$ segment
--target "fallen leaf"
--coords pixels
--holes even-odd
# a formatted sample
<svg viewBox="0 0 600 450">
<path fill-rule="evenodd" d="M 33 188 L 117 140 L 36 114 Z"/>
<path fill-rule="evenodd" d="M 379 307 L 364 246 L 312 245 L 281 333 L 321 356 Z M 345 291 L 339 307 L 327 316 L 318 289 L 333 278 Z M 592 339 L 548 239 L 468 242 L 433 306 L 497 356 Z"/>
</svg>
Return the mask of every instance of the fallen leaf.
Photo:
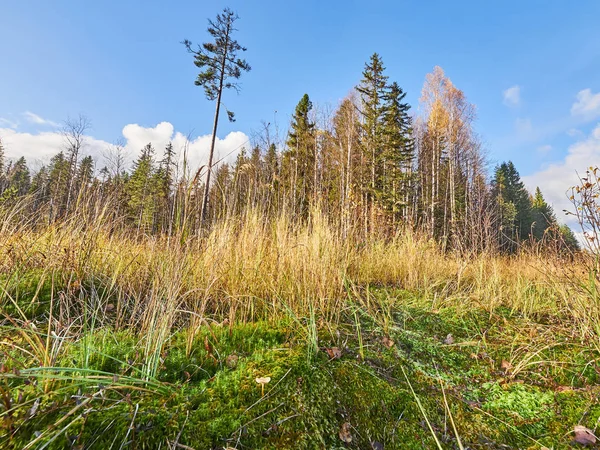
<svg viewBox="0 0 600 450">
<path fill-rule="evenodd" d="M 342 441 L 346 443 L 352 443 L 351 427 L 350 423 L 346 422 L 345 421 L 340 428 L 339 433 L 339 437 Z"/>
<path fill-rule="evenodd" d="M 230 355 L 226 357 L 226 364 L 228 368 L 233 369 L 235 369 L 237 366 L 239 358 L 237 355 L 233 354 Z"/>
<path fill-rule="evenodd" d="M 331 348 L 326 348 L 325 350 L 328 355 L 330 358 L 331 359 L 337 359 L 341 358 L 342 354 L 341 350 L 337 347 L 333 347 Z"/>
<path fill-rule="evenodd" d="M 452 335 L 453 334 L 448 334 L 445 339 L 444 342 L 444 344 L 448 345 L 452 345 L 454 343 L 454 339 Z"/>
<path fill-rule="evenodd" d="M 206 352 L 210 355 L 212 355 L 212 347 L 209 342 L 208 337 L 205 337 L 204 345 Z"/>
<path fill-rule="evenodd" d="M 597 442 L 597 438 L 591 430 L 585 427 L 580 425 L 576 425 L 573 430 L 575 435 L 574 442 L 584 446 L 593 445 Z"/>
<path fill-rule="evenodd" d="M 570 386 L 559 386 L 555 388 L 556 392 L 564 392 L 571 391 L 574 389 Z"/>
<path fill-rule="evenodd" d="M 501 368 L 504 372 L 508 372 L 512 369 L 512 365 L 509 361 L 505 360 L 503 360 L 501 364 Z"/>
<path fill-rule="evenodd" d="M 536 328 L 532 328 L 529 330 L 529 334 L 531 338 L 535 337 L 538 333 L 538 330 Z"/>
<path fill-rule="evenodd" d="M 395 342 L 388 337 L 389 336 L 384 336 L 382 340 L 382 343 L 388 348 L 390 348 L 394 346 Z"/>
<path fill-rule="evenodd" d="M 29 409 L 28 413 L 29 417 L 33 417 L 37 412 L 40 404 L 40 402 L 39 398 L 35 400 L 35 401 L 31 408 Z"/>
</svg>

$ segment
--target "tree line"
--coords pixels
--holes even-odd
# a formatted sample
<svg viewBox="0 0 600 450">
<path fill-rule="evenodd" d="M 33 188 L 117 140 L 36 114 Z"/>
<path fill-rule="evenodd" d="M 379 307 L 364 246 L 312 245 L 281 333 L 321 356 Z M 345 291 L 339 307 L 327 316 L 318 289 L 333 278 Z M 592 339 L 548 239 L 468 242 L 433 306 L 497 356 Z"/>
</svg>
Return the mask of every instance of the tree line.
<svg viewBox="0 0 600 450">
<path fill-rule="evenodd" d="M 212 168 L 214 180 L 209 189 L 207 216 L 202 219 L 202 207 L 206 185 L 199 173 L 188 168 L 170 143 L 165 149 L 155 149 L 151 142 L 142 149 L 130 170 L 125 167 L 122 148 L 117 147 L 109 158 L 111 164 L 97 171 L 92 156 L 82 156 L 89 122 L 83 117 L 67 122 L 64 131 L 65 149 L 53 157 L 48 164 L 33 173 L 23 157 L 7 162 L 0 142 L 0 203 L 4 208 L 25 197 L 40 223 L 51 223 L 87 208 L 88 214 L 108 213 L 113 221 L 143 233 L 192 234 L 223 219 L 242 215 L 249 211 L 260 211 L 266 220 L 285 213 L 295 221 L 308 221 L 314 213 L 322 214 L 345 235 L 393 234 L 406 229 L 418 230 L 437 240 L 444 248 L 462 251 L 493 251 L 514 252 L 522 242 L 550 243 L 575 250 L 578 244 L 569 228 L 560 224 L 538 187 L 533 195 L 527 191 L 512 161 L 496 166 L 491 181 L 486 174 L 487 164 L 474 130 L 475 108 L 438 66 L 426 78 L 421 99 L 421 115 L 411 116 L 405 93 L 397 82 L 389 80 L 381 57 L 374 53 L 365 65 L 362 78 L 354 91 L 330 114 L 317 114 L 308 95 L 303 95 L 293 113 L 285 143 L 271 142 L 267 126 L 255 145 L 241 151 L 233 164 L 221 163 Z"/>
</svg>

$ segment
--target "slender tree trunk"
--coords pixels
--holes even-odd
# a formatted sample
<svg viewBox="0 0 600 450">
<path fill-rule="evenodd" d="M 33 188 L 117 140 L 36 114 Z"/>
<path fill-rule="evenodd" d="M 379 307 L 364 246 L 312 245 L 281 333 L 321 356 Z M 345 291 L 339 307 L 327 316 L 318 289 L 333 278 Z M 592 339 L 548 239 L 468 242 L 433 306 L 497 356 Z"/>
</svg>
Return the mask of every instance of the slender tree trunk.
<svg viewBox="0 0 600 450">
<path fill-rule="evenodd" d="M 204 188 L 203 200 L 201 208 L 201 215 L 200 220 L 204 223 L 206 220 L 208 212 L 209 190 L 212 167 L 218 122 L 221 100 L 223 79 L 223 75 L 221 75 L 220 86 L 217 98 L 216 110 L 215 113 L 213 127 L 212 137 L 208 163 L 206 180 Z"/>
<path fill-rule="evenodd" d="M 215 114 L 214 119 L 213 128 L 209 158 L 207 169 L 206 183 L 205 184 L 200 218 L 202 223 L 205 223 L 207 217 L 209 196 L 210 182 L 216 137 L 222 95 L 225 72 L 225 68 L 227 60 L 227 51 L 229 44 L 229 36 L 231 24 L 229 23 L 227 27 L 224 50 L 221 63 L 221 68 Z"/>
</svg>

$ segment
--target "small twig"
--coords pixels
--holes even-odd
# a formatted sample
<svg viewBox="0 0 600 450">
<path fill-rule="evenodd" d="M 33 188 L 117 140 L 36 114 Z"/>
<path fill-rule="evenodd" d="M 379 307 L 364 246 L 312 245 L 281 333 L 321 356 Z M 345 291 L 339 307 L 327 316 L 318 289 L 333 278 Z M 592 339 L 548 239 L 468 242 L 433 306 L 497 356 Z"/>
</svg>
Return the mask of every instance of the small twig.
<svg viewBox="0 0 600 450">
<path fill-rule="evenodd" d="M 293 418 L 300 416 L 300 414 L 294 414 L 294 415 L 286 417 L 286 418 L 279 420 L 281 421 L 276 422 L 277 427 L 278 426 L 287 421 Z"/>
<path fill-rule="evenodd" d="M 189 411 L 190 410 L 186 411 L 186 418 L 173 444 L 173 450 L 179 445 L 179 442 L 178 442 L 180 438 L 184 428 L 188 420 L 189 416 Z"/>
<path fill-rule="evenodd" d="M 239 442 L 239 438 L 241 435 L 241 431 L 246 427 L 252 423 L 258 420 L 275 411 L 281 407 L 285 405 L 282 403 L 277 406 L 255 418 L 244 424 L 237 429 L 233 434 L 238 434 L 239 432 L 238 439 L 238 444 Z"/>
<path fill-rule="evenodd" d="M 125 437 L 121 445 L 120 449 L 122 449 L 126 442 L 130 433 L 133 428 L 134 422 L 138 412 L 139 404 L 136 404 L 135 412 L 134 413 L 130 426 L 129 426 Z"/>
<path fill-rule="evenodd" d="M 176 442 L 175 447 L 180 448 L 184 450 L 195 450 L 194 448 L 183 444 L 177 443 Z"/>
</svg>

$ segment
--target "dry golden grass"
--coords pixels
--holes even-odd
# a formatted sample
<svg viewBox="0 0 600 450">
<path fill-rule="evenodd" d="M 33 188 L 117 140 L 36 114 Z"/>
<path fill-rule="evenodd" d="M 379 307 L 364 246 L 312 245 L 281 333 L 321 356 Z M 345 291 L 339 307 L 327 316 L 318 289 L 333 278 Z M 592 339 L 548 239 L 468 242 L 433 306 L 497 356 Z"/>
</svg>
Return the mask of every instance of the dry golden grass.
<svg viewBox="0 0 600 450">
<path fill-rule="evenodd" d="M 577 325 L 584 334 L 595 333 L 600 313 L 595 280 L 590 283 L 584 264 L 553 255 L 540 256 L 530 252 L 511 257 L 484 254 L 470 257 L 442 253 L 434 242 L 411 232 L 399 232 L 391 241 L 376 237 L 365 240 L 344 238 L 321 216 L 315 215 L 310 223 L 300 226 L 282 216 L 269 222 L 256 213 L 216 223 L 207 236 L 190 238 L 182 243 L 180 237 L 142 236 L 125 231 L 113 231 L 100 212 L 94 222 L 78 218 L 44 227 L 32 227 L 25 221 L 15 221 L 18 210 L 0 220 L 0 258 L 3 274 L 36 270 L 46 274 L 57 274 L 71 287 L 74 298 L 79 286 L 102 292 L 102 312 L 109 306 L 118 327 L 133 327 L 162 334 L 183 320 L 196 324 L 206 320 L 246 321 L 260 319 L 275 320 L 291 313 L 304 318 L 313 310 L 324 320 L 337 320 L 346 302 L 348 284 L 390 286 L 417 293 L 435 309 L 445 306 L 466 310 L 476 307 L 490 311 L 503 306 L 528 316 L 550 314 Z"/>
<path fill-rule="evenodd" d="M 319 351 L 320 333 L 343 329 L 352 335 L 356 352 L 364 361 L 374 336 L 402 334 L 401 316 L 438 310 L 469 323 L 469 339 L 459 344 L 474 349 L 474 359 L 489 358 L 490 372 L 509 381 L 523 376 L 553 385 L 553 366 L 569 367 L 573 354 L 587 366 L 595 365 L 600 345 L 600 308 L 597 279 L 584 255 L 577 259 L 526 251 L 512 257 L 488 254 L 468 256 L 442 252 L 435 242 L 412 231 L 400 231 L 393 238 L 344 236 L 322 216 L 315 213 L 309 223 L 299 225 L 284 215 L 268 220 L 256 212 L 214 224 L 208 233 L 194 237 L 145 235 L 113 223 L 101 208 L 52 225 L 34 224 L 18 207 L 0 216 L 0 322 L 3 326 L 3 346 L 27 362 L 27 368 L 49 370 L 43 381 L 44 393 L 51 394 L 64 379 L 78 380 L 95 374 L 88 363 L 92 355 L 105 351 L 95 343 L 116 332 L 134 341 L 136 369 L 126 387 L 161 389 L 158 376 L 171 344 L 183 336 L 187 358 L 191 356 L 201 334 L 227 331 L 216 324 L 265 321 L 275 329 L 291 330 L 295 342 L 303 342 L 308 359 Z M 56 374 L 65 355 L 64 344 L 86 355 L 65 375 Z M 52 301 L 29 316 L 19 310 L 43 299 Z M 479 314 L 469 315 L 473 310 L 489 312 L 490 320 L 479 328 Z M 224 355 L 214 356 L 206 339 L 207 357 L 223 360 Z M 441 356 L 448 350 L 439 336 L 432 338 L 441 346 Z M 486 335 L 491 328 L 495 336 L 490 341 Z M 450 408 L 442 385 L 446 410 Z"/>
</svg>

